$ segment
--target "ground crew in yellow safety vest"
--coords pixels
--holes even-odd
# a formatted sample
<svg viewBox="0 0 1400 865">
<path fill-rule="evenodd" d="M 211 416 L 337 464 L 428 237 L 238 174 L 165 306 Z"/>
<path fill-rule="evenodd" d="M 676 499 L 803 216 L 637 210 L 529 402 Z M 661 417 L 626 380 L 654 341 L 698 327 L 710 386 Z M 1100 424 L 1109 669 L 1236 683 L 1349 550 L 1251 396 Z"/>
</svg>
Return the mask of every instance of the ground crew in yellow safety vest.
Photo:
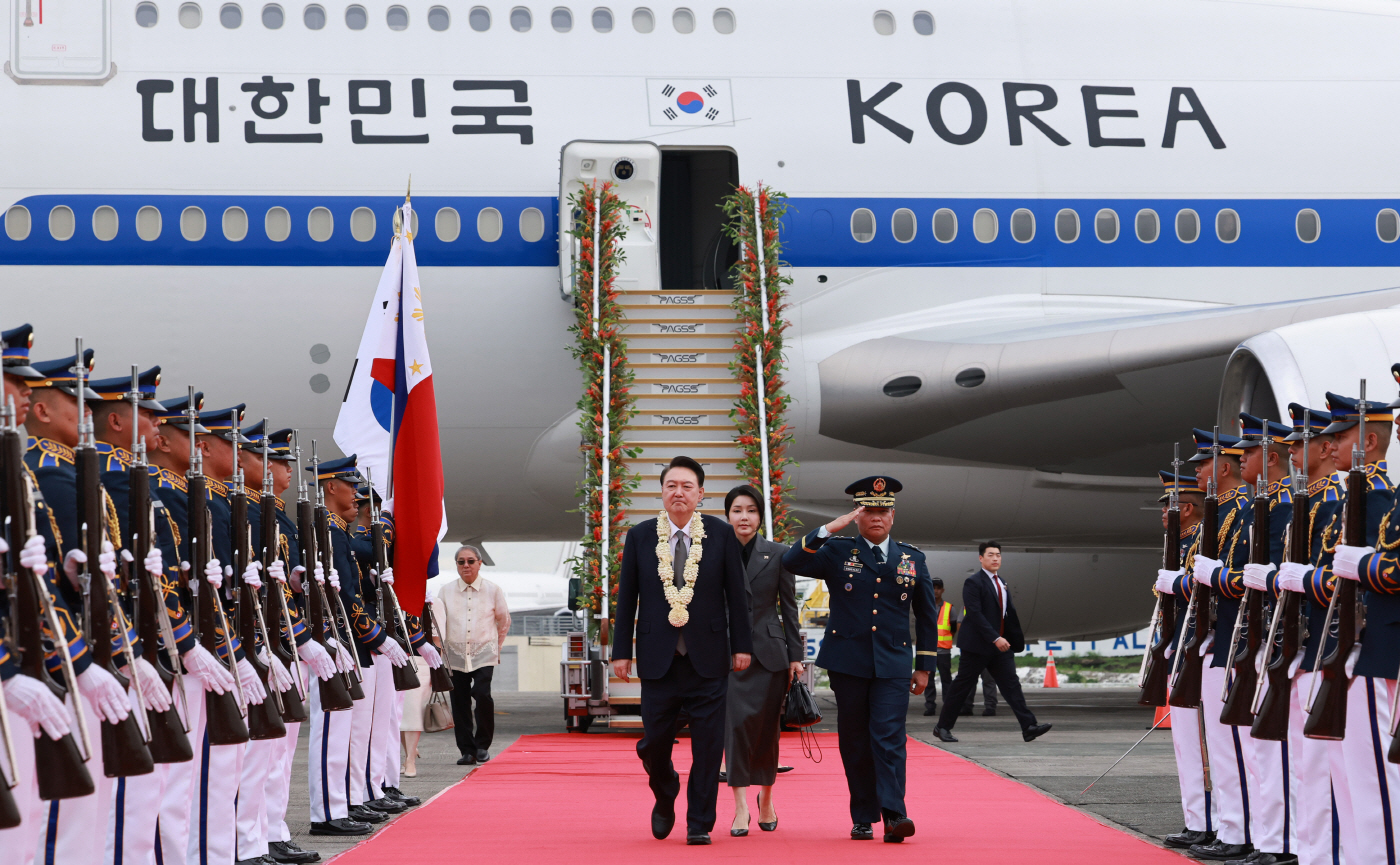
<svg viewBox="0 0 1400 865">
<path fill-rule="evenodd" d="M 952 605 L 943 600 L 944 585 L 941 578 L 933 577 L 935 603 L 938 607 L 937 624 L 937 667 L 943 693 L 948 694 L 951 683 L 951 651 L 954 644 L 954 639 L 960 620 Z M 933 716 L 937 714 L 936 705 L 939 688 L 935 683 L 934 677 L 930 676 L 929 686 L 925 692 L 925 716 Z"/>
</svg>

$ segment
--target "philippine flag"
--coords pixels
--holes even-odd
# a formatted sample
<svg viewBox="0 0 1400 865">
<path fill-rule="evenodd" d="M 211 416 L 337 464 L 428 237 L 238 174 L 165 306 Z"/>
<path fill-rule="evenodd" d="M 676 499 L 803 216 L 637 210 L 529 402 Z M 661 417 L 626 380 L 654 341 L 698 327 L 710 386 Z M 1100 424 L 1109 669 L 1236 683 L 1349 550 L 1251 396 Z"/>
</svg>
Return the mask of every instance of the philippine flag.
<svg viewBox="0 0 1400 865">
<path fill-rule="evenodd" d="M 362 336 L 350 384 L 334 430 L 334 439 L 343 452 L 357 454 L 362 473 L 368 468 L 378 492 L 387 498 L 391 488 L 395 528 L 393 554 L 396 592 L 406 613 L 420 616 L 428 578 L 437 574 L 437 545 L 447 530 L 443 500 L 444 482 L 432 373 L 424 325 L 425 317 L 413 245 L 407 227 L 412 225 L 411 205 L 406 202 L 402 208 L 403 233 L 395 236 Z"/>
</svg>

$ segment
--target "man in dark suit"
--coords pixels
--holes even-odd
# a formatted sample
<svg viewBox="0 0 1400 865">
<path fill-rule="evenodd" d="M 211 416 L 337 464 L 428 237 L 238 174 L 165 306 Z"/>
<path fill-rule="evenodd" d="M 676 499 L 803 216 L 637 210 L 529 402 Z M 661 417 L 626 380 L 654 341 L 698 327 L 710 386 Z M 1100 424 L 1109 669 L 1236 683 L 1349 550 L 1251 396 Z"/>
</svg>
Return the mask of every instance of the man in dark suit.
<svg viewBox="0 0 1400 865">
<path fill-rule="evenodd" d="M 652 814 L 652 832 L 658 840 L 668 836 L 675 821 L 674 802 L 679 793 L 679 777 L 670 759 L 679 714 L 688 716 L 692 741 L 692 762 L 687 789 L 687 844 L 708 844 L 715 820 L 719 769 L 723 753 L 728 675 L 731 668 L 741 671 L 750 666 L 752 646 L 745 570 L 739 542 L 728 523 L 696 512 L 704 493 L 702 467 L 690 457 L 677 456 L 660 475 L 667 525 L 659 526 L 660 518 L 643 521 L 628 531 L 624 545 L 613 634 L 612 663 L 614 676 L 630 681 L 635 631 L 644 735 L 637 747 L 656 799 Z"/>
<path fill-rule="evenodd" d="M 1026 704 L 1015 668 L 1014 655 L 1024 650 L 1025 642 L 1019 619 L 1007 588 L 998 575 L 1002 559 L 1000 544 L 994 540 L 979 544 L 979 571 L 966 579 L 963 590 L 964 616 L 956 641 L 961 651 L 959 671 L 947 696 L 934 735 L 945 743 L 958 741 L 951 733 L 961 707 L 971 694 L 982 671 L 989 670 L 1021 725 L 1025 742 L 1030 742 L 1051 729 L 1051 725 L 1038 723 Z"/>
</svg>

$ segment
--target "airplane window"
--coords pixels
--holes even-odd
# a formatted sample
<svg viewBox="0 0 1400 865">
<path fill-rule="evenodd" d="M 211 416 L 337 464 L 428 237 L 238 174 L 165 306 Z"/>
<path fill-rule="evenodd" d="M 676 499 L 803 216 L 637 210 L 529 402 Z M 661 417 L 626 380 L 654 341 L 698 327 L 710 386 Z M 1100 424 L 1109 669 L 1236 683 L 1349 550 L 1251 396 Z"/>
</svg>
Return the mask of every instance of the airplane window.
<svg viewBox="0 0 1400 865">
<path fill-rule="evenodd" d="M 409 17 L 407 9 L 400 5 L 389 6 L 386 12 L 386 23 L 390 30 L 397 31 L 402 31 L 408 28 L 409 22 Z"/>
<path fill-rule="evenodd" d="M 153 241 L 159 238 L 162 231 L 162 214 L 155 206 L 144 206 L 138 210 L 136 217 L 136 228 L 138 237 L 144 241 Z"/>
<path fill-rule="evenodd" d="M 1316 241 L 1320 235 L 1320 218 L 1316 211 L 1311 209 L 1304 209 L 1297 214 L 1295 225 L 1296 231 L 1300 240 L 1306 243 L 1311 243 Z"/>
<path fill-rule="evenodd" d="M 448 243 L 456 241 L 460 235 L 460 216 L 455 209 L 448 207 L 438 209 L 435 220 L 435 228 L 438 239 Z"/>
<path fill-rule="evenodd" d="M 531 243 L 538 242 L 543 236 L 545 232 L 545 223 L 543 214 L 538 208 L 530 207 L 522 211 L 519 218 L 519 232 L 523 240 Z"/>
<path fill-rule="evenodd" d="M 1382 209 L 1377 215 L 1376 222 L 1376 228 L 1379 239 L 1386 243 L 1392 243 L 1400 238 L 1400 215 L 1394 209 Z"/>
<path fill-rule="evenodd" d="M 75 219 L 73 211 L 68 206 L 60 205 L 52 208 L 49 215 L 49 230 L 52 237 L 57 240 L 65 241 L 71 238 L 75 230 Z"/>
<path fill-rule="evenodd" d="M 434 6 L 429 9 L 427 17 L 427 21 L 431 30 L 438 32 L 446 31 L 450 26 L 450 12 L 446 7 L 440 6 Z"/>
<path fill-rule="evenodd" d="M 1193 243 L 1199 236 L 1199 218 L 1195 211 L 1188 209 L 1183 209 L 1176 215 L 1176 230 L 1178 238 L 1182 243 Z"/>
<path fill-rule="evenodd" d="M 1216 219 L 1216 232 L 1218 237 L 1222 242 L 1231 243 L 1238 239 L 1240 231 L 1239 216 L 1234 210 L 1226 208 L 1218 212 Z"/>
<path fill-rule="evenodd" d="M 973 388 L 979 386 L 985 382 L 986 378 L 986 371 L 979 367 L 970 367 L 962 370 L 955 374 L 954 381 L 955 385 L 966 388 Z"/>
<path fill-rule="evenodd" d="M 1080 221 L 1076 211 L 1067 208 L 1059 211 L 1056 216 L 1055 223 L 1056 235 L 1059 240 L 1065 243 L 1072 243 L 1078 239 L 1080 232 Z"/>
<path fill-rule="evenodd" d="M 565 33 L 571 31 L 573 24 L 571 11 L 567 8 L 563 7 L 558 7 L 553 10 L 551 14 L 551 26 L 557 32 Z"/>
<path fill-rule="evenodd" d="M 472 29 L 477 32 L 484 32 L 488 31 L 491 25 L 491 16 L 489 10 L 481 6 L 477 6 L 472 9 L 469 14 L 469 23 Z"/>
<path fill-rule="evenodd" d="M 916 376 L 900 376 L 884 384 L 882 390 L 885 395 L 896 398 L 900 398 L 912 395 L 922 388 L 922 380 Z"/>
<path fill-rule="evenodd" d="M 228 241 L 239 242 L 246 238 L 248 231 L 248 217 L 246 211 L 240 207 L 234 206 L 226 209 L 222 216 L 222 230 L 225 237 Z"/>
<path fill-rule="evenodd" d="M 875 30 L 880 35 L 888 36 L 894 34 L 896 27 L 895 18 L 890 12 L 883 10 L 875 12 L 873 20 Z"/>
<path fill-rule="evenodd" d="M 150 28 L 155 26 L 158 22 L 159 13 L 156 5 L 151 2 L 142 2 L 137 5 L 135 12 L 135 16 L 137 24 L 144 28 Z"/>
<path fill-rule="evenodd" d="M 110 206 L 103 205 L 95 209 L 92 218 L 92 228 L 94 236 L 101 241 L 109 241 L 115 238 L 118 232 L 119 222 L 118 215 L 115 209 Z"/>
<path fill-rule="evenodd" d="M 1029 242 L 1034 238 L 1035 230 L 1035 221 L 1033 213 L 1029 209 L 1021 208 L 1014 211 L 1011 216 L 1011 233 L 1014 240 L 1021 243 Z"/>
<path fill-rule="evenodd" d="M 180 5 L 177 16 L 178 20 L 182 27 L 189 29 L 194 29 L 200 26 L 202 22 L 202 8 L 196 3 L 188 2 Z"/>
<path fill-rule="evenodd" d="M 917 220 L 913 211 L 906 208 L 900 208 L 893 214 L 891 223 L 893 235 L 898 242 L 905 243 L 911 242 L 915 238 L 917 227 Z"/>
<path fill-rule="evenodd" d="M 364 7 L 357 5 L 353 5 L 346 8 L 345 17 L 345 21 L 348 28 L 357 31 L 366 29 L 367 23 L 367 13 Z"/>
<path fill-rule="evenodd" d="M 261 15 L 261 19 L 264 26 L 268 29 L 279 29 L 284 25 L 285 16 L 282 7 L 275 4 L 269 4 L 263 7 Z"/>
<path fill-rule="evenodd" d="M 281 242 L 287 240 L 290 235 L 291 223 L 289 214 L 286 209 L 279 206 L 271 208 L 265 214 L 265 235 L 274 242 Z"/>
<path fill-rule="evenodd" d="M 1113 243 L 1119 236 L 1119 223 L 1118 216 L 1114 210 L 1105 208 L 1100 210 L 1095 217 L 1095 234 L 1100 241 L 1106 243 Z"/>
<path fill-rule="evenodd" d="M 654 15 L 650 9 L 642 7 L 633 10 L 632 17 L 632 24 L 636 32 L 645 34 L 653 32 L 655 25 Z"/>
<path fill-rule="evenodd" d="M 351 215 L 350 228 L 352 236 L 357 242 L 367 242 L 373 239 L 376 228 L 376 219 L 373 211 L 366 207 L 355 208 Z"/>
<path fill-rule="evenodd" d="M 731 34 L 735 31 L 736 25 L 736 21 L 734 13 L 730 10 L 725 8 L 720 8 L 715 11 L 713 15 L 713 25 L 717 33 L 725 35 Z"/>
<path fill-rule="evenodd" d="M 496 208 L 488 207 L 479 211 L 477 222 L 478 235 L 483 241 L 492 242 L 499 240 L 503 232 L 503 221 L 500 213 Z"/>
<path fill-rule="evenodd" d="M 1147 243 L 1155 242 L 1160 232 L 1159 221 L 1157 213 L 1150 209 L 1143 209 L 1138 212 L 1135 219 L 1135 229 L 1137 238 L 1142 242 Z"/>
<path fill-rule="evenodd" d="M 986 207 L 977 211 L 974 215 L 973 229 L 975 238 L 981 243 L 989 243 L 996 239 L 999 229 L 999 222 L 996 213 Z"/>
<path fill-rule="evenodd" d="M 851 220 L 851 232 L 854 239 L 860 243 L 867 243 L 874 239 L 876 232 L 876 225 L 874 215 L 869 209 L 859 208 L 852 213 Z"/>
<path fill-rule="evenodd" d="M 307 29 L 316 30 L 322 29 L 326 26 L 327 16 L 325 10 L 322 6 L 313 4 L 305 7 L 303 15 L 303 22 Z"/>
<path fill-rule="evenodd" d="M 926 11 L 919 11 L 914 13 L 913 20 L 913 25 L 916 32 L 920 35 L 928 36 L 933 34 L 935 30 L 935 21 L 932 15 Z"/>
<path fill-rule="evenodd" d="M 678 33 L 687 34 L 693 32 L 695 25 L 694 15 L 690 9 L 682 7 L 674 10 L 672 18 L 674 28 Z"/>
<path fill-rule="evenodd" d="M 951 209 L 941 208 L 933 215 L 933 232 L 935 239 L 942 243 L 952 242 L 957 237 L 958 225 L 956 214 Z"/>
<path fill-rule="evenodd" d="M 512 29 L 518 32 L 528 32 L 532 26 L 532 16 L 529 10 L 524 7 L 516 7 L 510 11 L 510 22 Z"/>
<path fill-rule="evenodd" d="M 206 219 L 203 210 L 198 207 L 192 206 L 184 209 L 181 214 L 180 223 L 181 235 L 188 241 L 199 241 L 204 237 L 206 230 Z"/>
<path fill-rule="evenodd" d="M 316 207 L 308 213 L 307 227 L 310 237 L 317 242 L 325 242 L 332 236 L 334 228 L 333 214 L 326 207 Z"/>
<path fill-rule="evenodd" d="M 31 229 L 31 221 L 30 214 L 27 208 L 21 205 L 13 205 L 5 212 L 5 230 L 8 237 L 15 241 L 21 241 L 27 238 Z"/>
<path fill-rule="evenodd" d="M 593 11 L 591 20 L 594 30 L 601 33 L 609 33 L 613 28 L 613 17 L 611 11 L 604 7 L 599 7 Z"/>
<path fill-rule="evenodd" d="M 241 8 L 237 4 L 229 3 L 220 8 L 220 22 L 226 29 L 236 29 L 240 27 L 242 22 L 242 13 Z"/>
</svg>

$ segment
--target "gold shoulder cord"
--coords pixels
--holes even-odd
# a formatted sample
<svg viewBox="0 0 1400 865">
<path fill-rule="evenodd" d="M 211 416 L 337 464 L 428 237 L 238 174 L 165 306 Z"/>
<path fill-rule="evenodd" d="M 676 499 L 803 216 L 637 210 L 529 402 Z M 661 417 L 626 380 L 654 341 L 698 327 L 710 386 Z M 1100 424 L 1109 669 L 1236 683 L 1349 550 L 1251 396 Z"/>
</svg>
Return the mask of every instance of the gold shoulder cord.
<svg viewBox="0 0 1400 865">
<path fill-rule="evenodd" d="M 121 536 L 120 524 L 117 511 L 114 502 L 104 487 L 102 494 L 106 520 L 106 532 L 108 539 L 113 545 L 114 549 L 120 550 L 123 546 Z"/>
<path fill-rule="evenodd" d="M 1218 532 L 1217 541 L 1217 549 L 1223 546 L 1235 517 L 1238 512 L 1238 508 L 1233 508 L 1227 515 Z"/>
<path fill-rule="evenodd" d="M 1400 532 L 1398 532 L 1396 538 L 1392 541 L 1386 543 L 1387 530 L 1389 526 L 1391 513 L 1387 513 L 1385 517 L 1381 520 L 1376 547 L 1381 550 L 1394 550 L 1400 546 Z"/>
<path fill-rule="evenodd" d="M 1321 552 L 1328 554 L 1332 554 L 1335 550 L 1336 545 L 1340 535 L 1340 529 L 1333 531 L 1342 512 L 1339 511 L 1323 530 L 1320 540 Z M 1332 541 L 1331 546 L 1328 546 L 1329 536 Z"/>
</svg>

